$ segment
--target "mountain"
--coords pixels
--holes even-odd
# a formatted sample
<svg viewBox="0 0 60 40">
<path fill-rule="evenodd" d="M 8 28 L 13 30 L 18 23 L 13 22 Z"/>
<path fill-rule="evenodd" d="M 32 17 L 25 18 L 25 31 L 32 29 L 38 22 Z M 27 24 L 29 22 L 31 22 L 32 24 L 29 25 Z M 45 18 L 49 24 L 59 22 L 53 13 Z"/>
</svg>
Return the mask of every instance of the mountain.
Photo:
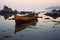
<svg viewBox="0 0 60 40">
<path fill-rule="evenodd" d="M 60 9 L 60 6 L 52 6 L 47 8 L 45 9 Z"/>
</svg>

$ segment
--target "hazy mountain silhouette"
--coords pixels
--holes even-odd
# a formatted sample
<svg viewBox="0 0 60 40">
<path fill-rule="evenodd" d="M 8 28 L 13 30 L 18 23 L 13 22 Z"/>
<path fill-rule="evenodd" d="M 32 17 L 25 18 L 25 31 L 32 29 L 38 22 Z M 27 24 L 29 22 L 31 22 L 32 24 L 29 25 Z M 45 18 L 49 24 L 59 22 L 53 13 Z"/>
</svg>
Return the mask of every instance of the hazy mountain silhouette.
<svg viewBox="0 0 60 40">
<path fill-rule="evenodd" d="M 10 8 L 7 6 L 5 4 L 2 10 L 0 10 L 0 14 L 2 17 L 3 15 L 5 20 L 12 16 L 13 14 L 14 16 L 14 13 L 18 10 L 14 10 L 13 12 L 12 8 Z"/>
<path fill-rule="evenodd" d="M 60 9 L 60 6 L 52 6 L 47 8 L 45 9 Z"/>
</svg>

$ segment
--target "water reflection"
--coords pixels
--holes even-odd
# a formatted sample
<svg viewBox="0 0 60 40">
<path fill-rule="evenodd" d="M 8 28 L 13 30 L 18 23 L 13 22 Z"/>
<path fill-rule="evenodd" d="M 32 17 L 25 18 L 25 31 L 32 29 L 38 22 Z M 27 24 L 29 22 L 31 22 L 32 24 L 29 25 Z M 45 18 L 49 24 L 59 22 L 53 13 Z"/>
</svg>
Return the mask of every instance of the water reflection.
<svg viewBox="0 0 60 40">
<path fill-rule="evenodd" d="M 37 24 L 38 20 L 33 20 L 35 21 L 24 23 L 19 23 L 15 25 L 15 33 L 23 30 L 30 26 L 36 26 L 36 22 Z"/>
<path fill-rule="evenodd" d="M 47 17 L 43 16 L 43 18 L 38 18 L 38 20 L 35 20 L 31 22 L 25 23 L 21 23 L 15 24 L 15 21 L 13 20 L 7 20 L 3 19 L 3 17 L 0 18 L 0 40 L 56 40 L 60 39 L 59 36 L 60 38 L 60 23 L 58 18 L 57 20 L 59 21 L 53 20 L 50 18 L 50 19 Z M 46 19 L 45 20 L 45 18 L 46 18 Z"/>
</svg>

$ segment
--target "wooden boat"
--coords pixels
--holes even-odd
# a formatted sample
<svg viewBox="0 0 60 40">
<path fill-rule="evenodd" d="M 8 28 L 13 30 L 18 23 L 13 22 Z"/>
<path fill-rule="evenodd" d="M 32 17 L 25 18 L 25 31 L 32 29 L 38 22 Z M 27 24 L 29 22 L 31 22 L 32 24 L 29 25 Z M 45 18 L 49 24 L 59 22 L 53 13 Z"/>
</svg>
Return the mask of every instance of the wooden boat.
<svg viewBox="0 0 60 40">
<path fill-rule="evenodd" d="M 34 15 L 32 16 L 28 15 L 24 16 L 20 16 L 14 15 L 15 21 L 17 23 L 23 22 L 27 23 L 25 22 L 30 22 L 36 20 L 38 18 Z"/>
</svg>

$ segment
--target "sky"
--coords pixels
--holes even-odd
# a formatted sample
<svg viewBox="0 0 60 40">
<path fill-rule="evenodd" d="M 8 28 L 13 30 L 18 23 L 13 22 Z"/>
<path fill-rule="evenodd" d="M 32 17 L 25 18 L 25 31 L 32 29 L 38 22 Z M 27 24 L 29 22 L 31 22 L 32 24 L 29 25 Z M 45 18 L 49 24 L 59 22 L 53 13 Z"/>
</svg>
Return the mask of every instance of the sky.
<svg viewBox="0 0 60 40">
<path fill-rule="evenodd" d="M 50 6 L 60 6 L 60 0 L 0 0 L 0 9 L 5 5 L 6 5 L 11 8 L 15 10 L 15 9 L 20 10 L 40 10 L 46 8 Z"/>
</svg>

